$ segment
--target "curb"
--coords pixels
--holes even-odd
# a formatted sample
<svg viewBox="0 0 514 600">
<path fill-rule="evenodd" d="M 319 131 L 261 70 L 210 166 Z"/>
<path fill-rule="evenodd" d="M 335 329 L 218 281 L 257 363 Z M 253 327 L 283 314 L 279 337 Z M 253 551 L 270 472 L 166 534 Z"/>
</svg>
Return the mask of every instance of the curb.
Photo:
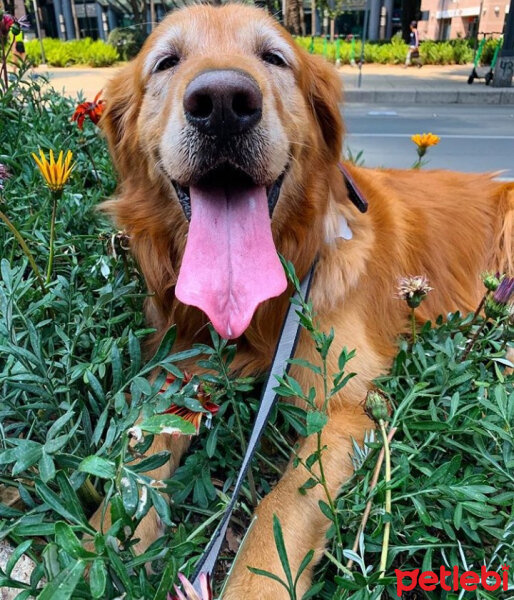
<svg viewBox="0 0 514 600">
<path fill-rule="evenodd" d="M 514 105 L 514 88 L 497 89 L 493 88 L 481 88 L 473 90 L 416 90 L 410 89 L 378 90 L 346 89 L 344 93 L 345 103 L 418 104 L 428 105 L 433 104 L 463 104 Z"/>
</svg>

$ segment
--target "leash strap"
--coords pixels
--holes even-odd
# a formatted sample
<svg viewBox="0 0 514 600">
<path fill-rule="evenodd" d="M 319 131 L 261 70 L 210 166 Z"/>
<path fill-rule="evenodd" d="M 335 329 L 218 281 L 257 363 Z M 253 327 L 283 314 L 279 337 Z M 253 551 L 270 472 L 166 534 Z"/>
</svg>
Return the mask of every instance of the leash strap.
<svg viewBox="0 0 514 600">
<path fill-rule="evenodd" d="M 271 368 L 261 395 L 261 400 L 246 452 L 233 491 L 232 496 L 223 516 L 197 565 L 192 584 L 195 590 L 200 594 L 200 574 L 205 573 L 211 576 L 222 545 L 231 516 L 236 504 L 239 493 L 256 450 L 259 441 L 268 421 L 272 409 L 275 403 L 277 396 L 273 389 L 277 384 L 276 377 L 288 372 L 290 365 L 287 361 L 293 356 L 298 340 L 300 329 L 300 322 L 297 305 L 291 301 L 284 321 L 273 359 Z M 302 297 L 307 301 L 316 264 L 315 260 L 308 273 L 303 280 L 300 287 Z M 298 299 L 298 292 L 293 298 Z"/>
<path fill-rule="evenodd" d="M 345 180 L 346 185 L 348 192 L 349 198 L 351 201 L 361 213 L 367 212 L 368 208 L 368 202 L 367 202 L 352 176 L 342 162 L 338 163 L 338 168 L 342 175 Z"/>
</svg>

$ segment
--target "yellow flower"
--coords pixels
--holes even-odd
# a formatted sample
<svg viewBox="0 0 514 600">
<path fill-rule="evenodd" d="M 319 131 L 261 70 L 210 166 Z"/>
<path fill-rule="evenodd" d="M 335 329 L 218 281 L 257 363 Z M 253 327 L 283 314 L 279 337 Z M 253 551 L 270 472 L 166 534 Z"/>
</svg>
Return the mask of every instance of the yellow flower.
<svg viewBox="0 0 514 600">
<path fill-rule="evenodd" d="M 33 153 L 31 153 L 47 185 L 51 191 L 56 192 L 62 191 L 75 165 L 71 163 L 73 153 L 68 149 L 65 159 L 62 149 L 59 153 L 57 161 L 55 161 L 52 149 L 49 154 L 50 159 L 49 162 L 42 150 L 39 150 L 40 157 Z"/>
<path fill-rule="evenodd" d="M 417 134 L 412 136 L 411 140 L 420 148 L 426 149 L 427 148 L 438 144 L 440 140 L 440 137 L 434 134 L 430 133 L 426 133 L 422 134 Z"/>
</svg>

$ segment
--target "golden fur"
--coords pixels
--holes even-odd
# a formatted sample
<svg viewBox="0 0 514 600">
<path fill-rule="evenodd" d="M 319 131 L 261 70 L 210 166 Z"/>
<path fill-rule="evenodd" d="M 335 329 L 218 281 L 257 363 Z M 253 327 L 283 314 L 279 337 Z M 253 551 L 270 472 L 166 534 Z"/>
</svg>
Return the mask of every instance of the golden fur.
<svg viewBox="0 0 514 600">
<path fill-rule="evenodd" d="M 265 110 L 282 134 L 277 146 L 287 143 L 292 161 L 271 226 L 277 250 L 293 263 L 300 278 L 305 274 L 316 255 L 320 254 L 311 296 L 323 329 L 335 328 L 334 352 L 329 356 L 329 368 L 336 372 L 338 351 L 344 346 L 358 350 L 350 368 L 358 373 L 331 404 L 329 421 L 323 433 L 324 463 L 331 493 L 335 495 L 342 482 L 351 474 L 350 439 L 362 440 L 365 431 L 373 427 L 360 406 L 373 379 L 388 369 L 398 336 L 405 330 L 408 316 L 405 304 L 394 297 L 398 277 L 426 273 L 434 289 L 417 312 L 419 319 L 431 319 L 450 311 L 475 309 L 483 290 L 478 274 L 485 270 L 512 271 L 514 186 L 495 182 L 489 175 L 467 175 L 442 171 L 370 170 L 347 165 L 369 203 L 369 212 L 361 215 L 350 202 L 336 165 L 341 152 L 343 129 L 339 108 L 341 94 L 339 74 L 326 62 L 299 49 L 285 31 L 261 10 L 237 5 L 199 6 L 171 14 L 150 37 L 139 56 L 112 80 L 106 91 L 108 105 L 102 122 L 120 178 L 117 196 L 106 204 L 116 223 L 130 234 L 132 249 L 153 295 L 147 305 L 148 320 L 157 327 L 156 344 L 169 325 L 176 322 L 181 348 L 207 339 L 207 317 L 197 309 L 180 304 L 173 295 L 188 226 L 172 189 L 157 168 L 157 143 L 167 128 L 180 125 L 181 94 L 192 77 L 203 69 L 228 66 L 249 71 L 264 92 Z M 236 564 L 224 598 L 250 600 L 287 598 L 282 588 L 269 579 L 250 574 L 248 565 L 283 575 L 273 541 L 271 522 L 273 513 L 280 518 L 293 570 L 311 547 L 320 558 L 328 523 L 317 506 L 324 493 L 317 486 L 302 496 L 297 490 L 309 476 L 301 468 L 290 465 L 279 484 L 257 509 L 258 518 Z M 246 375 L 264 372 L 269 366 L 288 301 L 288 293 L 260 305 L 249 328 L 239 340 L 235 368 Z M 170 32 L 179 37 L 188 57 L 172 76 L 153 82 L 148 70 L 152 55 Z M 287 75 L 263 67 L 253 51 L 256 38 L 273 35 L 290 50 L 293 66 Z M 170 476 L 187 444 L 165 435 L 156 438 L 150 453 L 167 447 L 173 451 L 173 463 L 153 473 L 158 479 Z M 160 527 L 154 512 L 139 527 L 142 548 L 153 541 Z M 315 362 L 315 352 L 308 338 L 302 334 L 297 355 Z M 337 239 L 340 215 L 344 216 L 353 232 L 353 240 Z M 294 373 L 304 386 L 318 385 L 304 368 Z M 304 439 L 299 452 L 306 457 L 314 450 L 314 440 Z M 308 568 L 300 583 L 299 596 L 307 589 L 311 572 Z M 92 521 L 99 527 L 99 513 Z"/>
</svg>

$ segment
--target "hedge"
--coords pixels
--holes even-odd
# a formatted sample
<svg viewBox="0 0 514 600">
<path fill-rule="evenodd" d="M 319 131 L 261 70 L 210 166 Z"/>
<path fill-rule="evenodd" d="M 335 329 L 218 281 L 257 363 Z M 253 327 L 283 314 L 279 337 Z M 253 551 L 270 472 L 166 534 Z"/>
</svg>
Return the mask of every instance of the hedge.
<svg viewBox="0 0 514 600">
<path fill-rule="evenodd" d="M 44 38 L 43 43 L 47 64 L 58 67 L 65 67 L 78 64 L 85 64 L 94 67 L 101 67 L 110 66 L 120 59 L 118 52 L 112 45 L 108 44 L 101 40 L 94 41 L 90 38 L 85 38 L 78 40 L 63 41 L 51 38 Z M 26 45 L 27 57 L 33 64 L 38 65 L 42 62 L 40 44 L 39 40 L 35 39 L 27 42 Z"/>
<path fill-rule="evenodd" d="M 441 65 L 454 64 L 465 64 L 473 61 L 473 48 L 474 40 L 453 40 L 444 42 L 424 41 L 420 43 L 420 55 L 424 64 L 437 64 Z M 389 43 L 377 42 L 366 42 L 364 49 L 364 59 L 366 63 L 393 64 L 401 64 L 405 62 L 408 46 L 402 39 L 395 37 Z M 338 45 L 337 41 L 330 41 L 320 37 L 297 37 L 296 40 L 299 45 L 310 52 L 323 55 L 333 63 L 338 57 L 342 64 L 351 64 L 351 42 L 340 40 Z M 487 44 L 483 54 L 484 64 L 490 63 L 496 42 L 492 40 Z M 354 58 L 358 63 L 361 53 L 361 41 L 356 41 L 354 45 Z"/>
</svg>

